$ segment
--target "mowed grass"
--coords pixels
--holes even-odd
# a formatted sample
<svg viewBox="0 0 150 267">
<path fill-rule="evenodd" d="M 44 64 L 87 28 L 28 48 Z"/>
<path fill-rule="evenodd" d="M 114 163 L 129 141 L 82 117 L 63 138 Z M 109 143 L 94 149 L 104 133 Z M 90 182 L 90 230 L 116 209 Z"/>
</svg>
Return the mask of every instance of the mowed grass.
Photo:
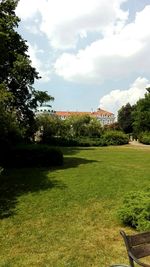
<svg viewBox="0 0 150 267">
<path fill-rule="evenodd" d="M 50 169 L 31 169 L 9 170 L 0 177 L 0 217 L 0 266 L 15 267 L 31 266 L 69 267 L 107 267 L 115 263 L 121 263 L 128 264 L 128 261 L 123 241 L 119 233 L 120 229 L 124 229 L 129 232 L 133 231 L 128 228 L 124 228 L 120 223 L 117 217 L 116 213 L 121 204 L 123 196 L 127 192 L 134 190 L 144 190 L 150 186 L 150 149 L 146 147 L 134 147 L 127 145 L 128 146 L 116 147 L 90 148 L 63 148 L 65 157 L 64 166 L 60 168 Z"/>
</svg>

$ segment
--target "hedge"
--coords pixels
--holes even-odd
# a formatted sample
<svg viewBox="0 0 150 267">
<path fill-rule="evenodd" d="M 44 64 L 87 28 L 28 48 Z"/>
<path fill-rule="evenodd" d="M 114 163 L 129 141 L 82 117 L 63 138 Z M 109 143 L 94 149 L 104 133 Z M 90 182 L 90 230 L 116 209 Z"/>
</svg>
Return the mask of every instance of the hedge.
<svg viewBox="0 0 150 267">
<path fill-rule="evenodd" d="M 36 145 L 26 145 L 18 147 L 15 147 L 5 151 L 5 153 L 1 154 L 0 159 L 0 164 L 4 167 L 41 167 L 58 166 L 63 164 L 63 155 L 61 151 L 59 149 L 50 147 L 45 145 L 40 145 L 34 144 Z"/>
<path fill-rule="evenodd" d="M 138 140 L 139 138 L 139 142 L 143 143 L 144 144 L 150 145 L 150 132 L 142 132 L 139 136 Z"/>
<path fill-rule="evenodd" d="M 120 131 L 107 131 L 103 134 L 102 139 L 103 146 L 104 145 L 121 145 L 128 144 L 129 140 L 129 139 L 128 135 L 127 135 Z"/>
</svg>

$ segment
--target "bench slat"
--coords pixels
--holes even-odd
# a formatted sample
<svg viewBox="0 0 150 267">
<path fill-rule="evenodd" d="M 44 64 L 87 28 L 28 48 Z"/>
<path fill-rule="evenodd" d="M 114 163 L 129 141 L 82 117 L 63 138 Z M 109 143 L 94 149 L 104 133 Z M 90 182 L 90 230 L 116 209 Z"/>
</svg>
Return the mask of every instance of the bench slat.
<svg viewBox="0 0 150 267">
<path fill-rule="evenodd" d="M 145 257 L 150 255 L 150 244 L 145 244 L 143 245 L 138 246 L 131 248 L 131 250 L 132 254 L 138 259 Z"/>
<path fill-rule="evenodd" d="M 138 234 L 131 236 L 127 236 L 127 240 L 128 239 L 131 246 L 135 246 L 146 243 L 150 243 L 150 232 L 146 232 L 144 233 Z"/>
</svg>

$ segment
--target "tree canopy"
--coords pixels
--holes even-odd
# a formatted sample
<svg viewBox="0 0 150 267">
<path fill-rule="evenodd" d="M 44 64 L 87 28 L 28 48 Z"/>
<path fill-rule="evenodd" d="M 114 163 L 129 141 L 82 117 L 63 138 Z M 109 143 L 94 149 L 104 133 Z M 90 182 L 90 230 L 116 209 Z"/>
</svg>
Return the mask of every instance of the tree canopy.
<svg viewBox="0 0 150 267">
<path fill-rule="evenodd" d="M 146 88 L 147 92 L 144 97 L 138 100 L 136 104 L 132 106 L 128 103 L 124 106 L 118 111 L 118 123 L 122 130 L 126 133 L 132 133 L 136 136 L 139 136 L 140 133 L 145 132 L 150 132 L 150 88 Z"/>
<path fill-rule="evenodd" d="M 133 122 L 132 113 L 134 109 L 134 106 L 131 106 L 130 103 L 125 104 L 127 105 L 121 107 L 121 108 L 118 112 L 118 123 L 121 129 L 126 133 L 131 133 L 133 132 L 133 128 L 132 124 Z"/>
<path fill-rule="evenodd" d="M 133 125 L 134 130 L 138 135 L 141 132 L 149 131 L 150 133 L 150 93 L 148 90 L 148 93 L 146 93 L 144 98 L 141 99 L 136 103 L 134 113 L 133 111 L 133 116 L 134 120 Z"/>
<path fill-rule="evenodd" d="M 34 116 L 33 109 L 35 109 L 37 105 L 47 101 L 53 100 L 53 98 L 46 93 L 48 92 L 36 91 L 33 86 L 35 81 L 40 78 L 39 74 L 33 66 L 28 53 L 28 47 L 26 42 L 17 31 L 17 29 L 20 19 L 16 16 L 15 11 L 16 7 L 18 3 L 18 0 L 1 0 L 0 3 L 0 61 L 0 87 L 1 95 L 5 96 L 5 100 L 3 103 L 3 109 L 6 104 L 7 109 L 14 113 L 19 123 L 24 127 L 26 127 L 26 131 L 29 132 L 33 126 L 34 122 Z M 9 95 L 9 101 L 5 101 L 8 100 Z"/>
</svg>

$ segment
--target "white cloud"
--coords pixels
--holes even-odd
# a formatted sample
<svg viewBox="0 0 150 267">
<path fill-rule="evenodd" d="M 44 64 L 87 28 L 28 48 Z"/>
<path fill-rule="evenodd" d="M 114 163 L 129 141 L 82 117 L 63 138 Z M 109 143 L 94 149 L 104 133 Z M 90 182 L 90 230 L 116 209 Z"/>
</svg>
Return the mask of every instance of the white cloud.
<svg viewBox="0 0 150 267">
<path fill-rule="evenodd" d="M 119 90 L 121 89 L 115 90 L 113 90 L 108 94 L 104 96 L 100 99 L 100 102 L 99 107 L 113 112 L 117 115 L 117 112 L 122 106 L 128 104 L 126 103 L 130 103 L 132 105 L 136 103 L 140 98 L 144 97 L 144 95 L 146 92 L 145 88 L 150 86 L 148 79 L 144 78 L 138 77 L 131 85 L 129 89 L 125 90 Z"/>
<path fill-rule="evenodd" d="M 20 0 L 16 12 L 23 20 L 32 19 L 34 18 L 36 14 L 40 14 L 40 20 L 41 22 L 39 28 L 42 32 L 46 34 L 51 44 L 55 48 L 62 49 L 66 49 L 70 48 L 75 47 L 77 42 L 79 38 L 85 38 L 89 32 L 101 32 L 102 35 L 110 33 L 110 29 L 114 31 L 114 24 L 116 29 L 122 28 L 124 24 L 128 17 L 128 12 L 123 11 L 120 5 L 128 0 L 87 0 L 48 0 Z"/>
<path fill-rule="evenodd" d="M 61 0 L 20 0 L 17 9 L 17 13 L 25 23 L 29 18 L 31 22 L 31 28 L 34 34 L 44 32 L 54 49 L 61 49 L 76 48 L 77 42 L 80 38 L 88 38 L 89 32 L 96 33 L 100 36 L 98 40 L 93 42 L 84 49 L 80 49 L 77 53 L 62 53 L 53 65 L 55 73 L 60 76 L 69 81 L 74 81 L 80 83 L 101 83 L 107 80 L 122 79 L 133 73 L 139 75 L 149 75 L 150 63 L 150 34 L 150 30 L 148 26 L 150 23 L 150 5 L 148 5 L 141 11 L 136 14 L 135 21 L 127 24 L 128 13 L 122 10 L 121 4 L 127 0 Z M 36 47 L 30 47 L 29 52 L 34 65 L 44 78 L 44 80 L 49 79 L 50 67 L 45 65 L 39 58 Z M 53 50 L 54 54 L 57 55 L 56 50 Z"/>
<path fill-rule="evenodd" d="M 35 25 L 25 25 L 25 29 L 30 33 L 35 35 L 39 34 L 38 35 L 40 34 L 39 31 L 38 27 Z"/>
<path fill-rule="evenodd" d="M 26 19 L 34 18 L 34 16 L 38 13 L 40 13 L 40 9 L 41 9 L 44 3 L 46 3 L 46 0 L 20 0 L 16 9 L 16 12 L 19 17 L 23 20 L 28 20 Z"/>
<path fill-rule="evenodd" d="M 147 56 L 150 52 L 150 30 L 148 26 L 150 23 L 150 5 L 145 7 L 142 11 L 137 13 L 136 17 L 134 22 L 126 25 L 121 29 L 117 28 L 113 28 L 113 32 L 111 32 L 112 28 L 110 27 L 109 33 L 105 34 L 102 39 L 100 39 L 94 42 L 89 46 L 77 52 L 77 54 L 63 53 L 56 61 L 54 65 L 55 71 L 57 74 L 67 80 L 86 83 L 87 82 L 96 82 L 100 83 L 108 79 L 117 79 L 124 78 L 130 73 L 136 73 L 145 72 L 149 73 L 150 65 L 150 57 Z"/>
<path fill-rule="evenodd" d="M 50 79 L 51 74 L 50 67 L 48 64 L 45 64 L 40 60 L 39 55 L 44 53 L 44 51 L 43 50 L 38 48 L 37 45 L 31 45 L 28 41 L 28 53 L 30 57 L 30 59 L 32 62 L 32 66 L 35 67 L 41 77 L 40 81 L 43 82 L 48 82 Z"/>
</svg>

